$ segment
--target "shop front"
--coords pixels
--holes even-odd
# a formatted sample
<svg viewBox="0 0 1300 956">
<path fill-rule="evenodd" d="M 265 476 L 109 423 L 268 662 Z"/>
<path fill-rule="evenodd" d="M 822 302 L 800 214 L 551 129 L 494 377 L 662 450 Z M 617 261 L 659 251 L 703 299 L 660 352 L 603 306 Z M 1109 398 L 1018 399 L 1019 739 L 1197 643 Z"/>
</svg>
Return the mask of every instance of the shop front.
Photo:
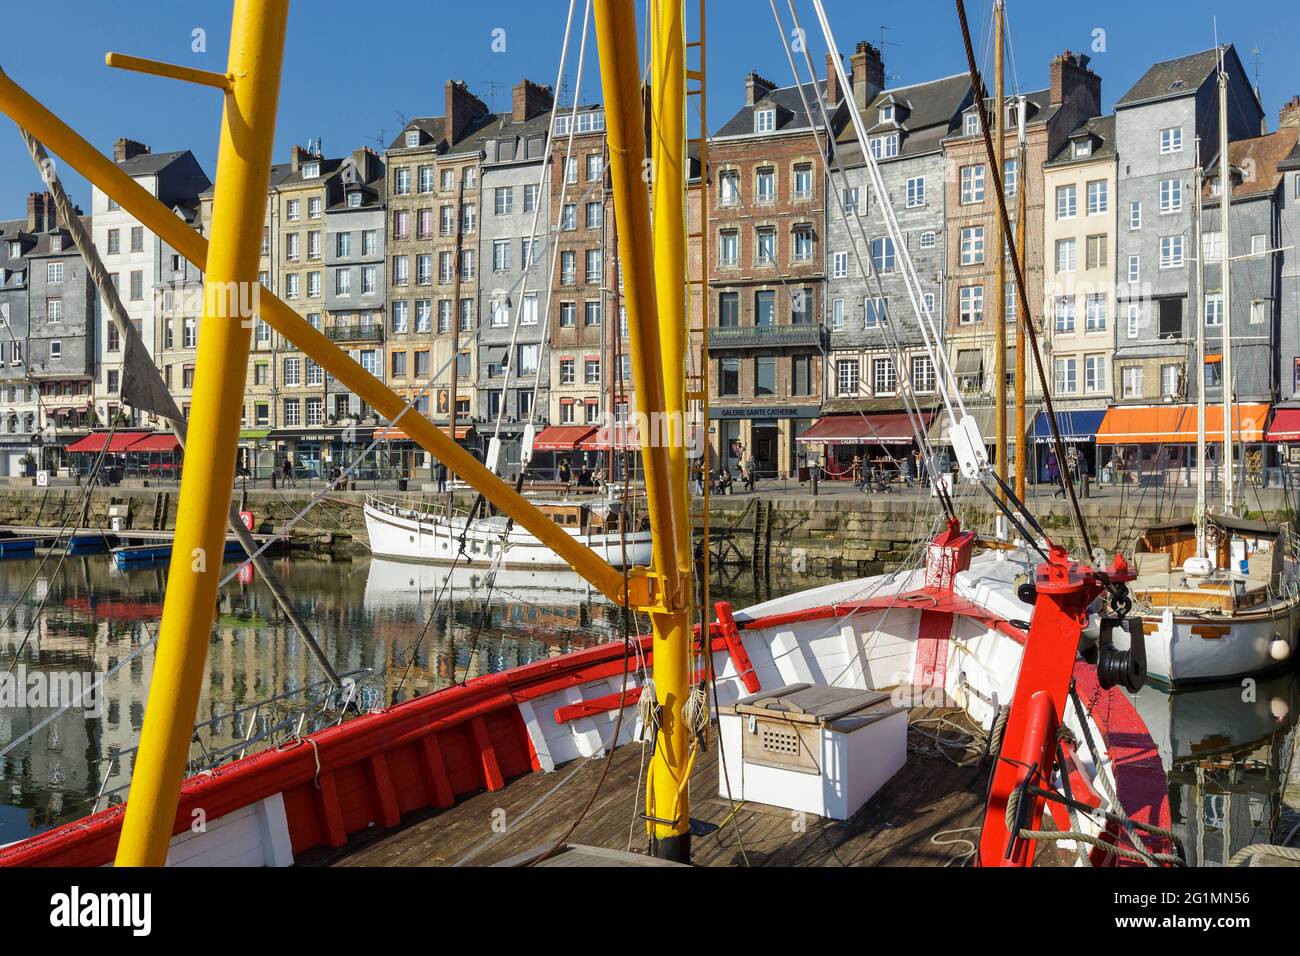
<svg viewBox="0 0 1300 956">
<path fill-rule="evenodd" d="M 111 431 L 93 432 L 67 446 L 66 451 L 71 458 L 73 473 L 82 477 L 88 477 L 98 464 L 98 482 L 105 485 L 118 485 L 127 475 L 129 452 L 133 446 L 154 433 L 142 431 L 115 430 Z"/>
<path fill-rule="evenodd" d="M 866 472 L 873 469 L 888 475 L 903 473 L 915 474 L 915 465 L 909 461 L 917 449 L 913 419 L 908 413 L 901 412 L 838 414 L 823 416 L 797 438 L 798 445 L 810 451 L 820 451 L 821 474 L 829 479 L 861 481 Z M 921 411 L 919 419 L 920 428 L 928 428 L 934 413 Z"/>
<path fill-rule="evenodd" d="M 530 476 L 544 480 L 559 480 L 559 470 L 561 462 L 567 462 L 571 470 L 593 463 L 586 460 L 589 453 L 580 448 L 581 444 L 596 434 L 596 425 L 584 424 L 548 426 L 536 435 L 533 444 L 533 455 L 528 468 Z"/>
<path fill-rule="evenodd" d="M 1082 473 L 1094 478 L 1098 476 L 1096 436 L 1106 413 L 1106 408 L 1089 409 L 1057 409 L 1055 415 L 1060 436 L 1069 456 L 1072 449 Z M 1057 481 L 1050 473 L 1050 466 L 1056 459 L 1052 431 L 1045 411 L 1040 411 L 1035 419 L 1028 438 L 1032 446 L 1035 481 L 1044 483 Z"/>
<path fill-rule="evenodd" d="M 1121 405 L 1108 408 L 1096 434 L 1098 477 L 1102 482 L 1141 485 L 1190 485 L 1195 481 L 1197 468 L 1198 414 L 1196 405 L 1171 404 L 1167 405 Z M 1233 472 L 1235 481 L 1261 485 L 1271 461 L 1270 447 L 1265 441 L 1265 428 L 1270 410 L 1266 403 L 1240 403 L 1233 406 Z M 1225 471 L 1223 462 L 1224 408 L 1216 403 L 1205 408 L 1206 474 L 1209 483 L 1219 485 Z"/>
<path fill-rule="evenodd" d="M 339 468 L 345 467 L 364 452 L 366 457 L 353 470 L 353 478 L 363 481 L 404 480 L 432 481 L 435 459 L 410 437 L 398 424 L 378 427 L 366 435 L 358 435 L 353 442 L 342 441 L 336 449 L 335 460 Z M 479 439 L 473 425 L 457 425 L 454 435 L 456 442 L 481 460 L 478 447 Z M 367 452 L 367 448 L 375 438 L 379 442 Z M 436 426 L 445 433 L 448 425 Z"/>
<path fill-rule="evenodd" d="M 715 468 L 725 467 L 735 472 L 746 456 L 753 458 L 757 475 L 761 478 L 792 477 L 798 474 L 800 466 L 800 448 L 796 439 L 810 428 L 822 412 L 818 405 L 752 405 L 736 406 L 718 405 L 709 407 L 711 452 L 710 459 Z"/>
</svg>

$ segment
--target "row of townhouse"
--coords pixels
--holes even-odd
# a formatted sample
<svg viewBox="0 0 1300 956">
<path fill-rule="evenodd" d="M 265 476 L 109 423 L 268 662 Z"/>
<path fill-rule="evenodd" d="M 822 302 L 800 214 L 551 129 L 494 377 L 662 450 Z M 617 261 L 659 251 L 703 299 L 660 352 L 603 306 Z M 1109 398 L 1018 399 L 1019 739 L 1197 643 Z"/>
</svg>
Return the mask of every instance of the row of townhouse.
<svg viewBox="0 0 1300 956">
<path fill-rule="evenodd" d="M 852 460 L 911 453 L 903 396 L 909 391 L 941 446 L 946 437 L 934 366 L 904 280 L 904 257 L 911 259 L 920 288 L 920 305 L 934 314 L 943 359 L 991 445 L 996 428 L 996 394 L 1013 392 L 1018 295 L 1009 266 L 1005 288 L 997 288 L 998 209 L 981 130 L 980 111 L 965 73 L 887 90 L 879 50 L 860 42 L 850 62 L 851 90 L 840 91 L 830 63 L 825 81 L 798 89 L 748 77 L 746 107 L 721 129 L 719 140 L 746 144 L 735 156 L 714 149 L 716 255 L 708 273 L 716 322 L 715 403 L 728 413 L 718 453 L 753 454 L 761 471 L 792 472 L 815 449 L 833 473 L 845 473 Z M 1067 51 L 1051 60 L 1047 88 L 1007 97 L 1007 144 L 1001 171 L 1014 231 L 1022 234 L 1027 302 L 1035 314 L 1048 384 L 1072 439 L 1092 468 L 1102 464 L 1094 442 L 1137 446 L 1134 456 L 1186 461 L 1187 419 L 1178 417 L 1204 386 L 1209 403 L 1220 403 L 1224 327 L 1232 331 L 1235 397 L 1247 444 L 1262 444 L 1268 405 L 1300 395 L 1293 217 L 1300 187 L 1300 98 L 1283 107 L 1277 130 L 1269 133 L 1259 98 L 1232 46 L 1156 63 L 1117 101 L 1113 115 L 1101 115 L 1101 82 L 1085 56 Z M 1232 220 L 1232 316 L 1223 316 L 1218 168 L 1218 67 L 1221 54 L 1227 77 Z M 907 248 L 896 249 L 848 111 L 851 96 Z M 1035 473 L 1044 471 L 1042 389 L 1027 357 L 1028 435 Z M 797 366 L 803 348 L 824 376 L 804 392 Z M 1203 181 L 1203 252 L 1193 249 L 1196 182 Z M 1205 368 L 1197 370 L 1195 320 L 1203 309 L 1207 332 Z M 996 349 L 998 320 L 1006 321 L 1006 378 L 998 381 Z M 799 302 L 803 294 L 817 319 L 771 303 Z M 820 123 L 819 94 L 832 124 L 829 144 Z M 1006 433 L 1012 454 L 1017 428 L 1009 406 Z M 1197 255 L 1204 256 L 1204 289 L 1197 288 Z M 734 297 L 734 272 L 752 287 Z"/>
<path fill-rule="evenodd" d="M 1014 387 L 1015 354 L 1009 349 L 1006 380 L 996 380 L 996 322 L 1003 318 L 1011 345 L 1020 304 L 1013 282 L 996 289 L 997 207 L 980 132 L 980 109 L 965 73 L 889 89 L 880 51 L 864 41 L 849 58 L 846 90 L 828 59 L 825 79 L 796 88 L 748 74 L 743 106 L 711 135 L 702 211 L 694 189 L 687 203 L 692 234 L 707 211 L 707 244 L 691 244 L 692 327 L 707 314 L 712 454 L 729 463 L 751 455 L 762 473 L 793 473 L 813 450 L 837 474 L 855 457 L 894 456 L 911 444 L 902 398 L 910 392 L 942 444 L 937 384 L 949 370 L 991 442 L 995 395 Z M 460 81 L 446 82 L 442 115 L 412 118 L 381 155 L 367 148 L 330 159 L 316 143 L 272 168 L 262 246 L 261 282 L 413 405 L 483 454 L 499 434 L 506 470 L 518 468 L 520 438 L 530 424 L 557 456 L 626 443 L 627 433 L 592 434 L 634 408 L 601 106 L 556 107 L 551 89 L 524 79 L 514 86 L 510 111 L 494 113 Z M 1107 409 L 1182 404 L 1221 397 L 1222 330 L 1232 331 L 1237 401 L 1262 405 L 1300 397 L 1300 260 L 1293 248 L 1300 183 L 1300 99 L 1289 102 L 1272 133 L 1236 52 L 1226 46 L 1233 216 L 1233 314 L 1225 318 L 1218 262 L 1218 48 L 1156 64 L 1103 116 L 1100 79 L 1085 56 L 1067 51 L 1050 62 L 1046 88 L 1008 96 L 1002 181 L 1026 251 L 1024 272 L 1051 392 L 1094 465 L 1093 441 Z M 122 346 L 46 196 L 33 194 L 26 219 L 1 223 L 0 441 L 11 474 L 36 440 L 58 447 L 95 427 L 156 425 L 120 402 Z M 253 331 L 243 425 L 243 467 L 265 473 L 288 457 L 317 474 L 379 438 L 384 464 L 408 475 L 428 474 L 428 457 L 263 321 Z M 92 233 L 131 317 L 182 407 L 188 407 L 199 330 L 201 274 L 96 189 Z M 213 187 L 190 152 L 159 153 L 125 138 L 114 146 L 118 165 L 199 232 L 209 229 Z M 945 369 L 933 361 L 903 278 L 909 259 L 921 288 L 918 306 L 932 313 Z M 859 110 L 888 198 L 875 190 L 849 109 Z M 1204 171 L 1203 251 L 1193 249 L 1197 170 Z M 1206 368 L 1195 370 L 1195 319 L 1204 309 L 1208 339 Z M 1032 367 L 1025 382 L 1033 435 L 1043 396 Z M 890 201 L 906 248 L 896 248 L 885 226 L 884 201 Z M 1197 288 L 1196 257 L 1203 252 L 1205 289 Z"/>
</svg>

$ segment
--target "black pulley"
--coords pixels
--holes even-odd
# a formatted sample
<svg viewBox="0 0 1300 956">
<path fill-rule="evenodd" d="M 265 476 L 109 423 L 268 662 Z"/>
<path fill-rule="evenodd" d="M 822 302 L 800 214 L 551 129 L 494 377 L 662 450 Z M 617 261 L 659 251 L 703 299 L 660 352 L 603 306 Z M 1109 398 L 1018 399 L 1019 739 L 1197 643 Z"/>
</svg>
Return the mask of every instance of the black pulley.
<svg viewBox="0 0 1300 956">
<path fill-rule="evenodd" d="M 1096 667 L 1100 686 L 1105 689 L 1117 686 L 1123 687 L 1131 693 L 1136 693 L 1145 683 L 1147 671 L 1144 638 L 1141 620 L 1107 617 L 1100 620 L 1100 634 L 1096 650 Z M 1121 651 L 1113 645 L 1112 634 L 1116 627 L 1126 628 L 1130 637 L 1130 646 L 1128 650 Z"/>
</svg>

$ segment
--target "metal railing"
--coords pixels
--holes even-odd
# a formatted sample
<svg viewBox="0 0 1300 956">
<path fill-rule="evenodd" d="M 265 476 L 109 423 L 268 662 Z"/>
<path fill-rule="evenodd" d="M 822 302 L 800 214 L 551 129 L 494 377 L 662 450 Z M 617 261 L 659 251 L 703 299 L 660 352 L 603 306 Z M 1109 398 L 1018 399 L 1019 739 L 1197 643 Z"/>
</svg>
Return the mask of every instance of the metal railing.
<svg viewBox="0 0 1300 956">
<path fill-rule="evenodd" d="M 800 346 L 818 347 L 821 343 L 822 330 L 818 325 L 809 323 L 765 326 L 712 326 L 709 330 L 709 349 L 768 348 Z"/>
</svg>

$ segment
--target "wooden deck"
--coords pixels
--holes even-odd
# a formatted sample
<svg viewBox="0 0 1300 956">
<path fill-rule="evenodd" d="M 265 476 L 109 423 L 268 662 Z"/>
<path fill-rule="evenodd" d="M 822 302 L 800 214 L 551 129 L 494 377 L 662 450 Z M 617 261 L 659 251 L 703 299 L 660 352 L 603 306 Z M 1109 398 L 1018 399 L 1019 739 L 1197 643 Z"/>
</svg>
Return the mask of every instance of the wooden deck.
<svg viewBox="0 0 1300 956">
<path fill-rule="evenodd" d="M 698 761 L 692 775 L 693 863 L 705 866 L 929 866 L 948 864 L 971 848 L 958 838 L 977 839 L 976 830 L 940 836 L 940 841 L 959 840 L 948 846 L 930 840 L 944 831 L 979 826 L 988 780 L 988 765 L 960 767 L 941 757 L 925 758 L 909 753 L 907 764 L 849 821 L 835 821 L 809 815 L 800 820 L 792 811 L 750 803 L 733 806 L 719 796 L 716 734 L 710 754 Z M 403 866 L 491 865 L 560 840 L 586 805 L 605 767 L 605 758 L 570 763 L 549 774 L 531 774 L 512 781 L 502 791 L 477 793 L 444 811 L 425 810 L 411 814 L 393 829 L 374 827 L 341 849 L 312 851 L 299 861 L 302 865 Z M 615 750 L 598 797 L 566 842 L 614 850 L 644 850 L 644 824 L 638 817 L 644 802 L 640 745 L 628 745 Z"/>
</svg>

